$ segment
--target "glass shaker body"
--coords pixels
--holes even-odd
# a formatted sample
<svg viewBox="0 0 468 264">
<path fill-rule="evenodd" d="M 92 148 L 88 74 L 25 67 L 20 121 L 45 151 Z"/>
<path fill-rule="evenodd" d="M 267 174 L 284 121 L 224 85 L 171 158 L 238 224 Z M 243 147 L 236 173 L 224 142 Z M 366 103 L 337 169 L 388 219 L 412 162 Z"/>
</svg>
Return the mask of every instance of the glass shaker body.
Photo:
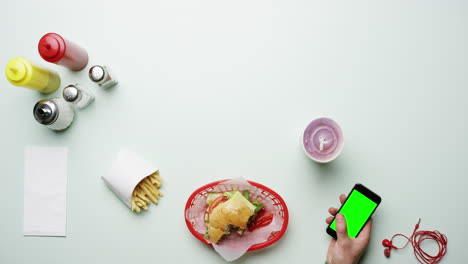
<svg viewBox="0 0 468 264">
<path fill-rule="evenodd" d="M 81 86 L 77 84 L 73 84 L 75 85 L 70 85 L 64 88 L 63 93 L 63 98 L 68 102 L 72 104 L 78 109 L 82 109 L 86 108 L 89 104 L 93 102 L 95 98 L 93 94 L 88 90 L 82 86 Z"/>
<path fill-rule="evenodd" d="M 38 123 L 46 126 L 51 129 L 56 130 L 63 130 L 70 126 L 73 121 L 74 117 L 74 110 L 71 104 L 67 102 L 61 98 L 53 98 L 49 99 L 45 99 L 38 101 L 34 107 L 33 111 L 34 117 Z"/>
<path fill-rule="evenodd" d="M 114 75 L 108 67 L 106 66 L 94 65 L 96 66 L 91 67 L 88 74 L 90 79 L 101 87 L 105 89 L 109 88 L 117 84 L 118 82 Z"/>
</svg>

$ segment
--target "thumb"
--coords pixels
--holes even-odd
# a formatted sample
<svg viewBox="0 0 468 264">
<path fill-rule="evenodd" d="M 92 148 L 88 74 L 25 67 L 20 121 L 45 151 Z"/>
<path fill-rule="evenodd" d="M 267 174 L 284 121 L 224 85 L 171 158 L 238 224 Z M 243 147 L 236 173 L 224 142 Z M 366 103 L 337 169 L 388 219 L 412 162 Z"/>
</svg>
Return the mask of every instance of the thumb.
<svg viewBox="0 0 468 264">
<path fill-rule="evenodd" d="M 346 221 L 344 217 L 344 215 L 339 213 L 339 214 L 336 215 L 336 230 L 338 241 L 343 240 L 349 239 L 349 237 L 347 231 Z"/>
</svg>

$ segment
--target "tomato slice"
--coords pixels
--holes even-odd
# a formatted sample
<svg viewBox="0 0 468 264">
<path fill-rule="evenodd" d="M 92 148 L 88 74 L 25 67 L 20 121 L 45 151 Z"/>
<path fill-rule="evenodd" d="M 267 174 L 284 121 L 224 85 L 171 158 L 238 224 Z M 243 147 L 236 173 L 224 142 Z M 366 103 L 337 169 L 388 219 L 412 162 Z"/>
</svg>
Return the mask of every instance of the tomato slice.
<svg viewBox="0 0 468 264">
<path fill-rule="evenodd" d="M 266 212 L 263 208 L 258 214 L 254 221 L 253 221 L 249 227 L 249 231 L 253 231 L 254 230 L 268 225 L 272 222 L 273 218 L 273 213 L 271 212 Z"/>
<path fill-rule="evenodd" d="M 215 208 L 220 204 L 228 200 L 228 198 L 226 196 L 222 195 L 218 197 L 210 204 L 210 205 L 207 210 L 207 214 L 210 215 Z"/>
</svg>

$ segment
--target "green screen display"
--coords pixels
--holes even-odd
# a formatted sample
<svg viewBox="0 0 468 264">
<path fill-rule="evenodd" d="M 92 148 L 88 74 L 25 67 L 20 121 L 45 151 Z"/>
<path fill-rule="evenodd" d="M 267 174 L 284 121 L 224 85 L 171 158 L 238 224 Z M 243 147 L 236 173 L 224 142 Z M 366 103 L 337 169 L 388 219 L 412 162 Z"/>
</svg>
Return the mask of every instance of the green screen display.
<svg viewBox="0 0 468 264">
<path fill-rule="evenodd" d="M 342 207 L 340 211 L 345 217 L 349 237 L 355 238 L 370 216 L 374 210 L 377 206 L 377 203 L 374 202 L 361 193 L 354 189 L 345 203 Z M 336 220 L 333 220 L 330 226 L 330 228 L 336 231 Z"/>
</svg>

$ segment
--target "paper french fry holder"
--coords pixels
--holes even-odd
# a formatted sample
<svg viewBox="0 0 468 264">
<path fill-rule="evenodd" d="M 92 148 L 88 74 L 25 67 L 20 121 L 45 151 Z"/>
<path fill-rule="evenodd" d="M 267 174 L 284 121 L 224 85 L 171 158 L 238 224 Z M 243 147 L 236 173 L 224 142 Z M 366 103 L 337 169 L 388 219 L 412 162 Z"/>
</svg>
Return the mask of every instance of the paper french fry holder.
<svg viewBox="0 0 468 264">
<path fill-rule="evenodd" d="M 135 153 L 125 149 L 120 150 L 109 171 L 101 177 L 103 180 L 112 191 L 124 202 L 127 207 L 131 208 L 132 198 L 132 194 L 136 186 L 145 178 L 154 174 L 159 174 L 159 169 Z"/>
</svg>

